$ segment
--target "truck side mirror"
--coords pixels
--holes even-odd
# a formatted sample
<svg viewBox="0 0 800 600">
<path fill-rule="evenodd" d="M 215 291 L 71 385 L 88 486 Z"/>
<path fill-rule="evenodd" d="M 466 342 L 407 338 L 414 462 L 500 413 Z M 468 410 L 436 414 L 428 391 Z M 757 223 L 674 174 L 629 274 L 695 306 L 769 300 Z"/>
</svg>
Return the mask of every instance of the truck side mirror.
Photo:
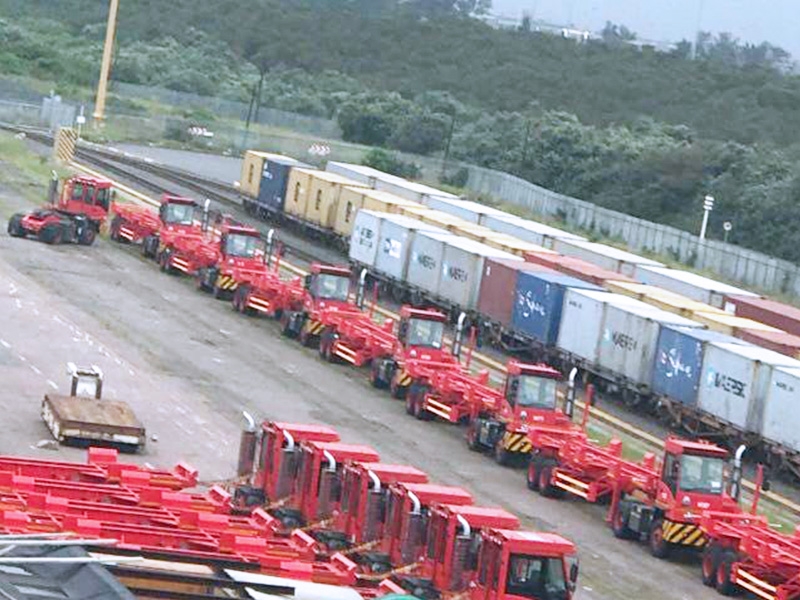
<svg viewBox="0 0 800 600">
<path fill-rule="evenodd" d="M 761 488 L 763 492 L 769 492 L 771 489 L 771 483 L 769 479 L 765 477 L 762 483 Z"/>
<path fill-rule="evenodd" d="M 306 290 L 310 290 L 313 280 L 313 275 L 309 274 L 307 274 L 304 278 L 304 287 Z"/>
<path fill-rule="evenodd" d="M 569 580 L 573 585 L 577 583 L 579 572 L 579 566 L 577 562 L 571 564 L 569 572 Z"/>
</svg>

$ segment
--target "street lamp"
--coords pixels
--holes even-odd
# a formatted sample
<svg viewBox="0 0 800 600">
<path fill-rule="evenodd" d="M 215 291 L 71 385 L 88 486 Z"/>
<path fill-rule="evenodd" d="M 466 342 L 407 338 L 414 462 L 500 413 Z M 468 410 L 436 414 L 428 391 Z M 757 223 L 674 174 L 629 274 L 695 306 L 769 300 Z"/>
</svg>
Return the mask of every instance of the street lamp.
<svg viewBox="0 0 800 600">
<path fill-rule="evenodd" d="M 729 234 L 733 227 L 733 225 L 730 221 L 726 221 L 723 223 L 724 237 L 724 242 L 727 243 L 728 241 Z"/>
<path fill-rule="evenodd" d="M 703 208 L 704 212 L 701 229 L 699 237 L 701 241 L 705 240 L 709 216 L 710 213 L 713 209 L 715 200 L 713 196 L 709 195 L 704 196 Z"/>
</svg>

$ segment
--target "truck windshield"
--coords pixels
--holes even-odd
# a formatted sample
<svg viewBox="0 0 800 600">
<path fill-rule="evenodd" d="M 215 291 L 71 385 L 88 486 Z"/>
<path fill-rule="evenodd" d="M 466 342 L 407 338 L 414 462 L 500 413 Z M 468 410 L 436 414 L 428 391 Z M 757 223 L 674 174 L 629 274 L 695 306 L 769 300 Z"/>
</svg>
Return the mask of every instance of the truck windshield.
<svg viewBox="0 0 800 600">
<path fill-rule="evenodd" d="M 164 213 L 164 221 L 167 223 L 185 225 L 191 225 L 194 221 L 194 216 L 195 208 L 192 204 L 168 203 L 165 208 Z"/>
<path fill-rule="evenodd" d="M 243 258 L 261 257 L 265 256 L 265 245 L 262 239 L 256 236 L 240 234 L 228 234 L 225 246 L 225 255 Z"/>
<path fill-rule="evenodd" d="M 553 379 L 544 378 L 533 375 L 524 375 L 519 378 L 518 391 L 516 401 L 519 406 L 548 410 L 554 410 L 556 405 L 557 382 Z"/>
<path fill-rule="evenodd" d="M 715 457 L 683 454 L 680 461 L 680 490 L 687 492 L 694 492 L 718 495 L 723 491 L 725 461 L 721 458 Z"/>
<path fill-rule="evenodd" d="M 349 277 L 339 275 L 320 273 L 317 278 L 315 294 L 317 298 L 332 300 L 345 301 L 348 299 L 350 283 Z"/>
<path fill-rule="evenodd" d="M 548 557 L 539 557 L 527 555 L 511 555 L 506 585 L 506 594 L 538 600 L 567 600 L 568 594 L 562 559 Z"/>
<path fill-rule="evenodd" d="M 439 349 L 442 347 L 442 343 L 444 330 L 444 323 L 439 321 L 434 321 L 422 319 L 410 319 L 408 329 L 407 345 L 412 346 L 424 346 Z"/>
</svg>

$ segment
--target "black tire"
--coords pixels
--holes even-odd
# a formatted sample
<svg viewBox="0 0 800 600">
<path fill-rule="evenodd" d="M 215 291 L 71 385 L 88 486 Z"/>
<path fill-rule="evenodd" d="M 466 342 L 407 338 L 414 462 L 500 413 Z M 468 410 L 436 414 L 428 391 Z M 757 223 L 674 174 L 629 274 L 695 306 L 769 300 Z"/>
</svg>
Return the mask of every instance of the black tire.
<svg viewBox="0 0 800 600">
<path fill-rule="evenodd" d="M 526 470 L 526 484 L 529 490 L 536 491 L 539 489 L 539 471 L 541 467 L 541 461 L 536 457 L 532 456 L 529 460 L 528 466 Z"/>
<path fill-rule="evenodd" d="M 474 452 L 480 452 L 482 449 L 479 439 L 478 430 L 479 424 L 477 419 L 468 425 L 465 437 L 468 448 Z"/>
<path fill-rule="evenodd" d="M 281 332 L 282 336 L 289 338 L 294 338 L 295 336 L 294 332 L 291 326 L 291 312 L 285 311 L 281 316 L 280 320 L 281 326 Z"/>
<path fill-rule="evenodd" d="M 171 248 L 167 248 L 162 251 L 158 257 L 159 268 L 163 272 L 167 273 L 172 269 L 168 266 L 168 262 L 171 256 L 172 252 Z"/>
<path fill-rule="evenodd" d="M 628 523 L 629 513 L 625 510 L 623 506 L 619 506 L 611 519 L 611 528 L 614 536 L 619 539 L 628 540 L 635 538 L 635 532 L 628 527 Z"/>
<path fill-rule="evenodd" d="M 408 390 L 406 396 L 406 405 L 411 402 L 413 409 L 413 414 L 416 419 L 422 421 L 430 421 L 434 416 L 424 408 L 424 399 L 429 390 L 429 386 L 422 384 L 412 384 Z"/>
<path fill-rule="evenodd" d="M 318 350 L 320 357 L 327 362 L 334 363 L 338 362 L 336 355 L 333 354 L 332 349 L 334 342 L 338 339 L 338 335 L 334 332 L 326 328 L 321 335 L 320 338 Z"/>
<path fill-rule="evenodd" d="M 701 574 L 703 585 L 710 587 L 716 587 L 717 570 L 720 564 L 723 552 L 722 548 L 715 544 L 709 544 L 703 551 L 701 561 Z"/>
<path fill-rule="evenodd" d="M 225 300 L 229 301 L 233 299 L 233 294 L 230 290 L 221 288 L 215 284 L 213 288 L 213 297 L 218 300 Z"/>
<path fill-rule="evenodd" d="M 370 382 L 373 387 L 377 389 L 385 389 L 388 387 L 387 382 L 383 378 L 380 372 L 381 370 L 381 360 L 372 360 L 370 368 Z"/>
<path fill-rule="evenodd" d="M 93 245 L 96 239 L 97 234 L 95 229 L 93 225 L 87 224 L 82 231 L 78 239 L 78 242 L 80 245 L 89 246 Z"/>
<path fill-rule="evenodd" d="M 513 458 L 513 454 L 503 447 L 503 436 L 501 436 L 496 443 L 493 449 L 493 457 L 496 463 L 501 466 L 509 466 L 512 462 Z"/>
<path fill-rule="evenodd" d="M 158 239 L 154 236 L 146 236 L 142 241 L 141 251 L 143 256 L 147 258 L 152 259 L 156 258 L 157 254 L 158 246 Z"/>
<path fill-rule="evenodd" d="M 716 589 L 719 594 L 730 597 L 737 595 L 741 592 L 741 588 L 732 580 L 732 565 L 738 559 L 733 551 L 725 551 L 721 553 L 716 572 Z"/>
<path fill-rule="evenodd" d="M 15 214 L 9 219 L 7 229 L 8 234 L 13 237 L 24 237 L 28 234 L 22 225 L 22 221 L 25 215 L 22 214 Z"/>
<path fill-rule="evenodd" d="M 538 488 L 539 493 L 544 497 L 551 498 L 558 498 L 563 497 L 563 491 L 552 484 L 552 476 L 553 470 L 556 466 L 556 462 L 549 460 L 541 463 L 538 474 L 538 479 L 539 483 Z"/>
<path fill-rule="evenodd" d="M 115 216 L 112 220 L 109 227 L 109 237 L 112 241 L 119 242 L 123 241 L 120 235 L 120 229 L 122 224 L 122 220 L 119 216 Z"/>
<path fill-rule="evenodd" d="M 64 235 L 64 230 L 62 224 L 50 224 L 43 227 L 38 234 L 38 239 L 42 242 L 51 245 L 56 245 L 62 243 Z"/>
<path fill-rule="evenodd" d="M 657 558 L 664 559 L 668 557 L 671 551 L 671 544 L 663 539 L 663 527 L 664 523 L 663 519 L 659 518 L 652 523 L 648 537 L 648 544 L 651 555 Z"/>
</svg>

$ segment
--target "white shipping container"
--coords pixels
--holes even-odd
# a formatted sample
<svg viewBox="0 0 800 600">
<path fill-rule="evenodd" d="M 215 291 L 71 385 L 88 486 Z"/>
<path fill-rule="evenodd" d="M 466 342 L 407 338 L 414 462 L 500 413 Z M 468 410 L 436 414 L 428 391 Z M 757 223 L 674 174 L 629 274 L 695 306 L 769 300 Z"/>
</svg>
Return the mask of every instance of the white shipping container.
<svg viewBox="0 0 800 600">
<path fill-rule="evenodd" d="M 605 317 L 605 309 L 608 304 L 623 305 L 647 305 L 631 297 L 604 291 L 586 290 L 571 288 L 566 291 L 563 305 L 557 345 L 561 349 L 573 355 L 595 363 L 598 359 L 599 345 Z"/>
<path fill-rule="evenodd" d="M 441 277 L 445 247 L 449 239 L 453 237 L 450 233 L 440 233 L 424 231 L 419 231 L 414 237 L 411 247 L 411 254 L 408 265 L 407 282 L 412 285 L 433 294 L 437 294 Z"/>
<path fill-rule="evenodd" d="M 384 177 L 394 177 L 389 174 L 367 166 L 341 162 L 329 161 L 326 165 L 325 170 L 348 178 L 373 188 L 375 187 L 375 182 Z"/>
<path fill-rule="evenodd" d="M 380 227 L 382 220 L 382 213 L 369 210 L 360 210 L 356 215 L 350 240 L 349 249 L 349 258 L 353 261 L 374 268 L 377 254 L 380 231 Z"/>
<path fill-rule="evenodd" d="M 755 346 L 723 343 L 709 343 L 706 347 L 703 364 L 702 378 L 698 395 L 698 406 L 705 412 L 737 427 L 756 432 L 761 431 L 764 414 L 764 403 L 774 367 L 791 367 L 800 366 L 796 360 L 781 354 Z"/>
<path fill-rule="evenodd" d="M 657 286 L 724 310 L 724 295 L 741 295 L 753 297 L 759 297 L 757 294 L 690 272 L 661 266 L 643 265 L 638 265 L 633 277 L 644 283 Z"/>
<path fill-rule="evenodd" d="M 763 426 L 760 434 L 766 439 L 796 449 L 800 448 L 800 410 L 798 410 L 800 401 L 800 363 L 797 368 L 785 367 L 779 367 L 772 369 L 772 376 L 769 384 L 768 395 L 764 405 Z"/>
<path fill-rule="evenodd" d="M 639 302 L 635 304 L 624 303 L 607 305 L 598 354 L 598 364 L 606 370 L 623 375 L 637 386 L 649 387 L 659 332 L 661 324 L 691 327 L 703 327 L 699 323 Z"/>
<path fill-rule="evenodd" d="M 501 216 L 507 214 L 499 210 L 473 201 L 456 199 L 436 196 L 426 196 L 425 203 L 428 208 L 449 214 L 458 217 L 474 224 L 483 225 L 488 216 Z"/>
<path fill-rule="evenodd" d="M 394 176 L 390 176 L 391 178 L 382 178 L 375 183 L 375 189 L 386 191 L 406 199 L 426 205 L 428 197 L 440 197 L 454 199 L 458 200 L 458 197 L 445 191 L 439 190 L 426 185 L 410 181 Z"/>
<path fill-rule="evenodd" d="M 524 219 L 507 213 L 506 215 L 487 215 L 484 220 L 484 226 L 492 230 L 510 235 L 520 239 L 553 250 L 555 239 L 561 239 L 586 241 L 586 238 L 534 221 Z"/>
<path fill-rule="evenodd" d="M 442 229 L 401 215 L 386 213 L 379 213 L 382 220 L 376 257 L 374 267 L 376 271 L 399 281 L 406 281 L 407 271 L 410 254 L 410 250 L 416 231 L 423 231 L 448 233 Z"/>
<path fill-rule="evenodd" d="M 638 265 L 659 266 L 665 266 L 661 263 L 611 246 L 602 244 L 579 240 L 562 239 L 556 239 L 553 246 L 554 250 L 568 256 L 576 257 L 606 269 L 628 276 L 632 278 Z"/>
<path fill-rule="evenodd" d="M 443 258 L 439 283 L 438 296 L 466 310 L 472 310 L 476 307 L 485 258 L 500 258 L 508 260 L 514 260 L 522 262 L 522 259 L 514 255 L 466 238 L 453 236 L 447 240 Z"/>
</svg>

